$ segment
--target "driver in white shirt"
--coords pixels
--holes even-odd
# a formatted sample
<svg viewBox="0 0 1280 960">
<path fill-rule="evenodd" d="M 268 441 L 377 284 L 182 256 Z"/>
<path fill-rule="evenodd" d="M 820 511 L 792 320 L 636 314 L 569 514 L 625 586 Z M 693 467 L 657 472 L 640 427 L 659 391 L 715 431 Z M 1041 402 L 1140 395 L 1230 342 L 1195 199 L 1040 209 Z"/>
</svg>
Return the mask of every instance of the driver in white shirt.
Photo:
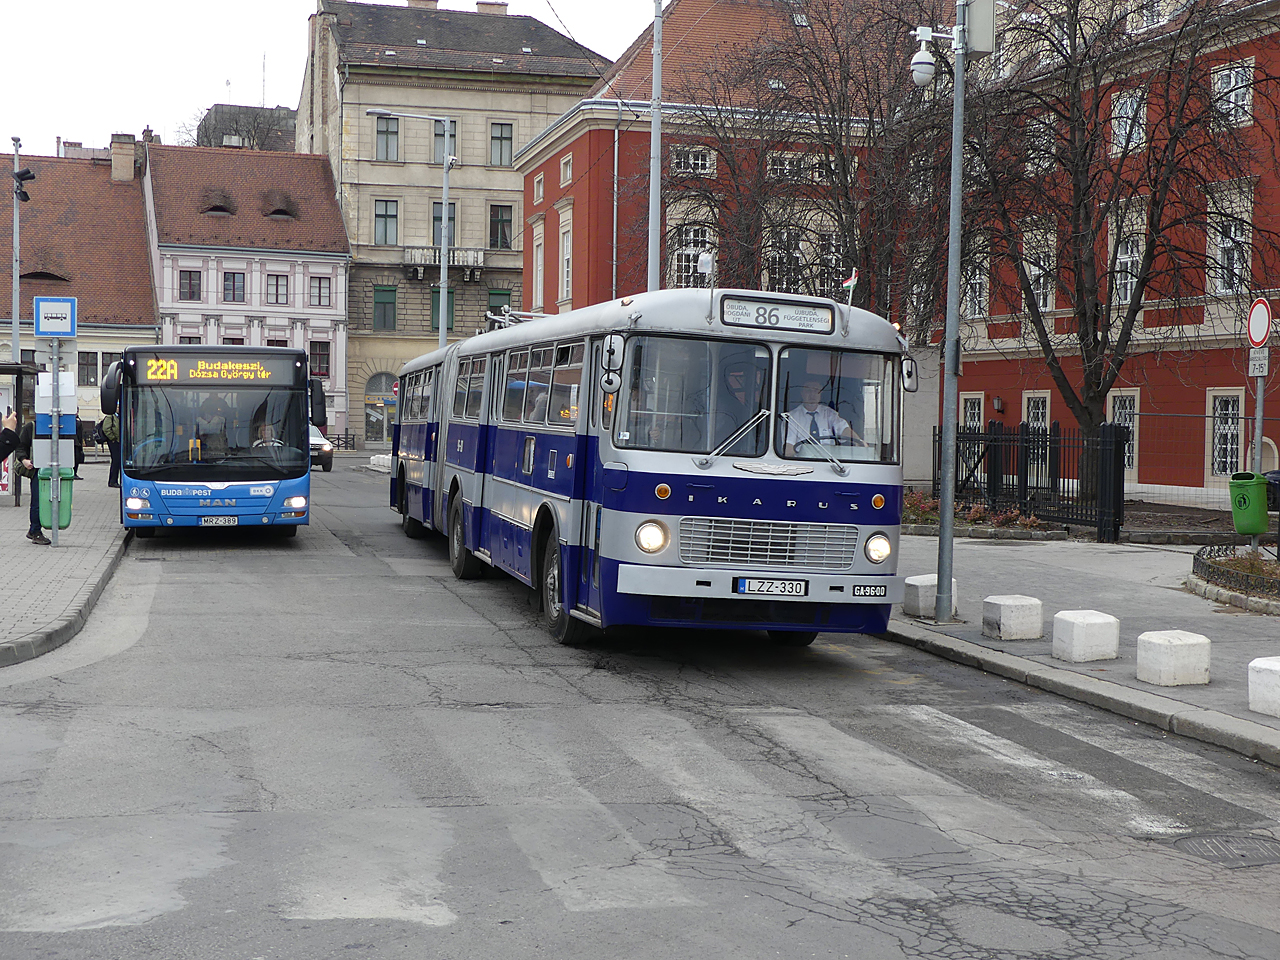
<svg viewBox="0 0 1280 960">
<path fill-rule="evenodd" d="M 811 448 L 814 443 L 824 446 L 834 446 L 840 439 L 861 444 L 862 440 L 853 430 L 849 422 L 842 418 L 831 407 L 821 403 L 822 378 L 810 376 L 801 383 L 801 403 L 789 413 L 785 442 L 785 456 L 796 457 L 797 446 L 803 452 L 806 447 Z M 812 438 L 812 442 L 805 442 L 806 437 Z M 817 454 L 811 449 L 809 454 Z"/>
</svg>

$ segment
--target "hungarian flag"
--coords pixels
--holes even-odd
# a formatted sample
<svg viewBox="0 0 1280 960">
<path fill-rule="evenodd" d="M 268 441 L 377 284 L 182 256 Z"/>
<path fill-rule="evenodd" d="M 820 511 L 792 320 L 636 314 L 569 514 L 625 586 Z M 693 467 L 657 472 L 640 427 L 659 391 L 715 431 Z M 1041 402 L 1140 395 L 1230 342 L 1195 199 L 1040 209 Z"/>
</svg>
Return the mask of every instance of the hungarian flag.
<svg viewBox="0 0 1280 960">
<path fill-rule="evenodd" d="M 842 283 L 842 287 L 845 289 L 853 289 L 856 285 L 858 277 L 858 273 L 857 268 L 853 269 L 850 277 Z"/>
</svg>

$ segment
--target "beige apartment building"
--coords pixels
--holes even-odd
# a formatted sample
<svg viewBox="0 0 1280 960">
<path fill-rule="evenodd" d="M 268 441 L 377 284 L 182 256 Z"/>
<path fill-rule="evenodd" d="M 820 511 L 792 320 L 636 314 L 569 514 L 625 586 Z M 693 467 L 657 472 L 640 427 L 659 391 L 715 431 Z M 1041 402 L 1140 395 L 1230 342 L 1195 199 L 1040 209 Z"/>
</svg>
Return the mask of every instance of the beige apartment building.
<svg viewBox="0 0 1280 960">
<path fill-rule="evenodd" d="M 609 62 L 532 17 L 508 16 L 506 3 L 480 1 L 475 12 L 437 10 L 435 0 L 410 0 L 407 8 L 321 0 L 309 24 L 309 53 L 296 122 L 296 150 L 329 157 L 350 242 L 348 387 L 352 410 L 352 430 L 361 436 L 357 413 L 363 403 L 365 446 L 377 447 L 390 443 L 395 403 L 392 385 L 401 364 L 435 347 L 441 316 L 439 292 L 441 232 L 449 224 L 448 288 L 443 315 L 450 337 L 469 336 L 483 328 L 485 311 L 507 305 L 523 308 L 522 268 L 525 222 L 522 176 L 511 167 L 513 155 L 589 91 Z M 447 218 L 441 204 L 444 161 L 450 155 L 459 158 L 450 175 Z"/>
</svg>

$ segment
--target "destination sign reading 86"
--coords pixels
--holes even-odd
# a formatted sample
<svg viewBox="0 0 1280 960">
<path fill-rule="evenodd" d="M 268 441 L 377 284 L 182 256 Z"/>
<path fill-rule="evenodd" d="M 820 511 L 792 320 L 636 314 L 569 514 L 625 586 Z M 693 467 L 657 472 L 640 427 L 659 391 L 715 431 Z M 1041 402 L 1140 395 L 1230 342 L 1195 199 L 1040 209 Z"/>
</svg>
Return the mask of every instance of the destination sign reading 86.
<svg viewBox="0 0 1280 960">
<path fill-rule="evenodd" d="M 761 329 L 786 330 L 816 333 L 831 333 L 834 327 L 834 315 L 830 308 L 821 306 L 744 300 L 726 297 L 722 301 L 722 322 L 727 325 L 743 326 Z"/>
</svg>

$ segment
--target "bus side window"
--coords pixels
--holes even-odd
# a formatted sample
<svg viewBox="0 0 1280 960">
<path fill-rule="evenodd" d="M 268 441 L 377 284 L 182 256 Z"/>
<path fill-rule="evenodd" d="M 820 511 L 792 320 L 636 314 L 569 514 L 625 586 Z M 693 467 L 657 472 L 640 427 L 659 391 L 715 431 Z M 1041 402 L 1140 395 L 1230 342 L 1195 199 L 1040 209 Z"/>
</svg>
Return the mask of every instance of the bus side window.
<svg viewBox="0 0 1280 960">
<path fill-rule="evenodd" d="M 505 388 L 506 380 L 503 375 L 504 363 L 504 356 L 496 353 L 489 358 L 491 393 L 491 400 L 488 421 L 495 424 L 501 417 L 503 402 L 503 392 Z"/>
<path fill-rule="evenodd" d="M 483 403 L 483 395 L 487 358 L 480 358 L 472 359 L 465 411 L 465 416 L 469 419 L 479 419 Z"/>
<path fill-rule="evenodd" d="M 423 389 L 427 375 L 427 371 L 423 370 L 415 373 L 415 380 L 413 388 L 411 404 L 411 414 L 413 419 L 417 420 L 424 419 Z"/>
<path fill-rule="evenodd" d="M 424 383 L 420 411 L 423 419 L 429 419 L 431 414 L 434 382 L 434 369 L 429 369 L 424 372 Z"/>
<path fill-rule="evenodd" d="M 531 350 L 524 408 L 524 422 L 528 424 L 540 424 L 545 423 L 554 350 L 550 347 Z"/>
<path fill-rule="evenodd" d="M 579 405 L 578 401 L 582 375 L 584 345 L 580 343 L 558 345 L 555 354 L 555 367 L 552 380 L 550 399 L 548 407 L 548 422 L 553 425 L 571 425 L 577 422 Z"/>
<path fill-rule="evenodd" d="M 460 360 L 455 390 L 452 413 L 455 418 L 461 418 L 465 410 L 468 386 L 468 381 L 471 364 L 470 360 Z"/>
<path fill-rule="evenodd" d="M 528 358 L 528 350 L 509 354 L 502 415 L 504 420 L 517 422 L 521 419 L 526 385 Z"/>
</svg>

